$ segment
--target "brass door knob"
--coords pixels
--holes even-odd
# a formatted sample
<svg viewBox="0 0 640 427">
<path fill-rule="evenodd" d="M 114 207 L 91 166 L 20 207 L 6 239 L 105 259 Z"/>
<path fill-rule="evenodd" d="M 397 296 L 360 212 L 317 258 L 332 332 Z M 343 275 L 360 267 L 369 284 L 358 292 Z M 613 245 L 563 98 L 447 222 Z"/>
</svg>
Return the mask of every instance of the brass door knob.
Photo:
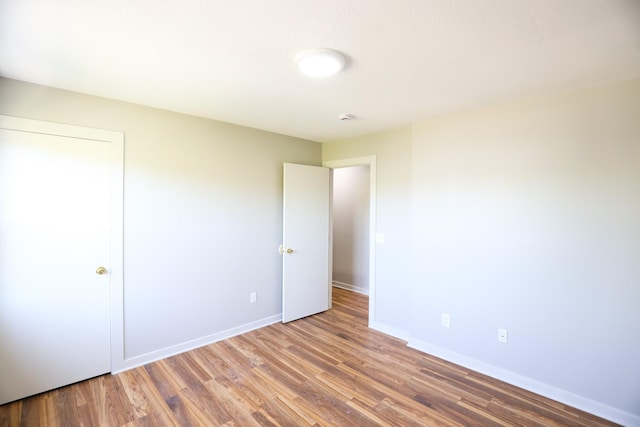
<svg viewBox="0 0 640 427">
<path fill-rule="evenodd" d="M 293 249 L 289 248 L 286 248 L 282 245 L 280 245 L 279 249 L 279 253 L 282 254 L 286 254 L 284 253 L 290 254 L 294 252 Z"/>
<path fill-rule="evenodd" d="M 107 271 L 105 267 L 101 266 L 96 269 L 96 274 L 101 275 L 105 274 Z"/>
</svg>

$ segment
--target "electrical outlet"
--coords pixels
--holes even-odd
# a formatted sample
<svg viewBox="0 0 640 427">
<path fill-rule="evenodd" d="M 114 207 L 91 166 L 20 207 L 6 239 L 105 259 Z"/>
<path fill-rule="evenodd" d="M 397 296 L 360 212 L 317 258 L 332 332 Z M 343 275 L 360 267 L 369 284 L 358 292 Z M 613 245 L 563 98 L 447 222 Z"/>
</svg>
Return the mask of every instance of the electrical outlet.
<svg viewBox="0 0 640 427">
<path fill-rule="evenodd" d="M 257 295 L 256 292 L 251 292 L 250 295 L 250 303 L 256 303 L 257 299 Z"/>
<path fill-rule="evenodd" d="M 508 340 L 508 333 L 506 329 L 498 329 L 498 342 L 502 343 L 507 344 Z"/>
<path fill-rule="evenodd" d="M 450 327 L 450 315 L 446 313 L 443 313 L 441 323 L 443 327 Z"/>
</svg>

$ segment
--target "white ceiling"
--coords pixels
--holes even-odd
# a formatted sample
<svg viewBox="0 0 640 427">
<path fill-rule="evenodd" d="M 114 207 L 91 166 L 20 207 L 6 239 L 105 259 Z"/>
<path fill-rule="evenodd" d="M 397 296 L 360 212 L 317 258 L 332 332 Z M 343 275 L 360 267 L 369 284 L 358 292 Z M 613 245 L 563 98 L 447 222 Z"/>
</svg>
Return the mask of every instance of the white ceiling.
<svg viewBox="0 0 640 427">
<path fill-rule="evenodd" d="M 524 97 L 535 96 L 640 76 L 640 0 L 0 0 L 0 74 L 6 77 L 176 111 L 323 142 L 384 130 L 452 111 Z M 348 67 L 340 74 L 323 80 L 300 76 L 292 59 L 301 49 L 323 47 L 339 50 L 349 58 Z M 343 112 L 356 116 L 351 122 L 340 122 L 336 117 Z"/>
</svg>

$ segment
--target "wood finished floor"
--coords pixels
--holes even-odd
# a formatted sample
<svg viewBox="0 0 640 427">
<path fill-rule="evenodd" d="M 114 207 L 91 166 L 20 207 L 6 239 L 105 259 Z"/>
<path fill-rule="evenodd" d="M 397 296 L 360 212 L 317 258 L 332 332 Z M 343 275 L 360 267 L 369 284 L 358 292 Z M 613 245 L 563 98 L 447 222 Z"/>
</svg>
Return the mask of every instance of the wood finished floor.
<svg viewBox="0 0 640 427">
<path fill-rule="evenodd" d="M 605 426 L 613 424 L 591 415 L 406 347 L 405 342 L 367 328 L 367 297 L 335 288 L 332 310 L 287 324 L 276 324 L 119 374 L 102 376 L 8 404 L 0 406 L 0 426 L 281 426 L 576 426 Z"/>
</svg>

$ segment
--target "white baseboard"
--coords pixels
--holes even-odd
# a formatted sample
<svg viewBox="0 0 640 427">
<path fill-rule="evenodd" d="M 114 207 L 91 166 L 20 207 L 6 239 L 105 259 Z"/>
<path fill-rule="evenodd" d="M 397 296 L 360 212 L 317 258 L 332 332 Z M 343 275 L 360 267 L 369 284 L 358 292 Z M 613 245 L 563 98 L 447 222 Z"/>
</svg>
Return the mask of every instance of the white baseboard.
<svg viewBox="0 0 640 427">
<path fill-rule="evenodd" d="M 117 369 L 113 370 L 111 374 L 116 374 L 137 367 L 191 350 L 248 332 L 278 322 L 282 321 L 282 313 L 272 316 L 210 335 L 158 350 L 124 360 Z"/>
<path fill-rule="evenodd" d="M 551 399 L 625 426 L 640 426 L 640 417 L 635 415 L 603 404 L 550 385 L 500 368 L 418 340 L 410 339 L 407 346 L 497 379 Z"/>
<path fill-rule="evenodd" d="M 335 287 L 347 290 L 366 295 L 369 295 L 369 290 L 366 288 L 364 288 L 341 282 L 337 281 L 332 281 L 332 285 Z"/>
<path fill-rule="evenodd" d="M 410 337 L 409 333 L 403 330 L 376 321 L 368 325 L 371 328 L 391 336 L 405 341 L 409 341 Z"/>
</svg>

